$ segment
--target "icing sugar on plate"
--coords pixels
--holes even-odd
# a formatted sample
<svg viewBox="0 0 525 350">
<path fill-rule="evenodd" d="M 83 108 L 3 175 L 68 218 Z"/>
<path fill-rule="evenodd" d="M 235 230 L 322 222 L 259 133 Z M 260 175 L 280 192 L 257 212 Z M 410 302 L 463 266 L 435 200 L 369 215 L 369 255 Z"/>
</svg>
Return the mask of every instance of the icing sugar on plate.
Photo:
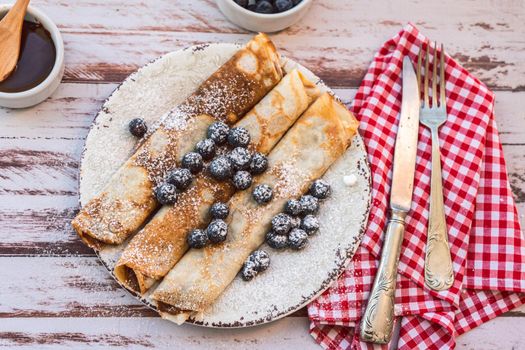
<svg viewBox="0 0 525 350">
<path fill-rule="evenodd" d="M 269 252 L 271 260 L 270 268 L 248 283 L 237 277 L 215 303 L 197 319 L 189 322 L 210 327 L 244 327 L 270 322 L 293 312 L 307 304 L 326 289 L 337 278 L 357 249 L 366 226 L 371 198 L 370 175 L 366 153 L 361 137 L 357 135 L 348 151 L 332 165 L 323 178 L 332 186 L 332 196 L 322 203 L 319 215 L 320 229 L 316 235 L 311 237 L 309 246 L 301 251 L 276 251 L 264 244 L 262 248 Z M 162 119 L 172 127 L 184 127 L 185 122 L 169 115 L 170 111 L 196 88 L 204 80 L 235 53 L 239 46 L 232 44 L 212 44 L 203 46 L 197 46 L 170 53 L 148 64 L 132 75 L 110 96 L 98 114 L 88 136 L 81 164 L 80 200 L 83 205 L 102 189 L 113 173 L 132 153 L 136 146 L 135 139 L 127 132 L 127 124 L 133 117 L 143 117 L 149 125 L 158 125 Z M 98 254 L 110 274 L 125 245 L 107 248 Z M 313 73 L 291 60 L 284 58 L 285 72 L 297 67 L 324 91 L 331 91 Z M 150 307 L 156 308 L 146 296 L 142 301 Z"/>
</svg>

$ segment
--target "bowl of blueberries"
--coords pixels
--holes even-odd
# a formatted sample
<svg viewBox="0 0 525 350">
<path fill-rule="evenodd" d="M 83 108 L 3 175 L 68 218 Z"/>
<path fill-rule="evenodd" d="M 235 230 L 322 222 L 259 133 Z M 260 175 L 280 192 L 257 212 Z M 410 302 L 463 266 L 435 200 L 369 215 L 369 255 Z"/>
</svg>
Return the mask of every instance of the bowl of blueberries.
<svg viewBox="0 0 525 350">
<path fill-rule="evenodd" d="M 216 0 L 218 6 L 221 11 L 230 21 L 239 26 L 254 32 L 274 32 L 282 30 L 292 25 L 304 16 L 311 4 L 313 0 Z"/>
</svg>

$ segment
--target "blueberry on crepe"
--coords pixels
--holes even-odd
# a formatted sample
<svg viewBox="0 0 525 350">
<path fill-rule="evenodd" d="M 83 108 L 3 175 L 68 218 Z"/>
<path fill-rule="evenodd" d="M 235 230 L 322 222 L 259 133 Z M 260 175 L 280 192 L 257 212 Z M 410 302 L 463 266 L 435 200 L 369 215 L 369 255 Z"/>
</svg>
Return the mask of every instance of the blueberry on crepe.
<svg viewBox="0 0 525 350">
<path fill-rule="evenodd" d="M 206 231 L 207 233 L 208 240 L 213 243 L 220 243 L 226 240 L 226 238 L 228 231 L 228 227 L 225 221 L 224 221 L 220 219 L 214 219 L 208 226 Z"/>
<path fill-rule="evenodd" d="M 191 230 L 187 237 L 187 242 L 190 248 L 199 249 L 205 247 L 208 242 L 208 238 L 206 233 L 202 230 L 198 229 Z"/>
<path fill-rule="evenodd" d="M 232 176 L 233 168 L 231 162 L 228 157 L 224 156 L 219 156 L 213 159 L 208 168 L 209 172 L 213 178 L 217 180 L 222 181 L 226 180 Z"/>
<path fill-rule="evenodd" d="M 217 145 L 221 145 L 225 143 L 227 139 L 228 135 L 229 129 L 228 125 L 222 122 L 218 121 L 211 124 L 208 128 L 207 133 L 207 137 L 213 140 Z"/>
<path fill-rule="evenodd" d="M 177 199 L 177 193 L 175 185 L 168 183 L 163 183 L 156 187 L 155 191 L 155 195 L 158 202 L 163 205 L 168 205 L 176 203 Z"/>
<path fill-rule="evenodd" d="M 294 228 L 290 233 L 288 237 L 288 244 L 291 249 L 296 250 L 300 250 L 306 247 L 306 246 L 308 242 L 308 234 L 303 230 L 299 228 Z"/>
<path fill-rule="evenodd" d="M 242 127 L 233 127 L 228 133 L 228 142 L 231 146 L 236 147 L 247 147 L 250 142 L 250 135 L 247 129 L 246 129 Z"/>
<path fill-rule="evenodd" d="M 252 183 L 252 177 L 250 173 L 248 171 L 240 170 L 235 173 L 232 179 L 232 181 L 234 185 L 237 190 L 244 190 L 250 187 Z"/>
<path fill-rule="evenodd" d="M 265 184 L 260 184 L 255 187 L 252 193 L 254 198 L 257 203 L 262 204 L 268 203 L 272 198 L 273 196 L 273 191 L 271 187 Z"/>
<path fill-rule="evenodd" d="M 195 152 L 188 152 L 182 159 L 182 166 L 188 169 L 193 173 L 197 173 L 201 171 L 203 167 L 203 159 L 201 155 L 199 153 Z"/>
<path fill-rule="evenodd" d="M 166 183 L 167 182 L 174 185 L 180 190 L 184 190 L 188 188 L 191 183 L 193 179 L 193 175 L 191 174 L 190 170 L 183 168 L 176 168 L 169 173 L 166 179 Z"/>
<path fill-rule="evenodd" d="M 226 219 L 229 213 L 229 209 L 227 203 L 217 202 L 211 206 L 210 211 L 211 214 L 214 219 Z"/>
<path fill-rule="evenodd" d="M 216 151 L 216 145 L 214 140 L 210 138 L 209 138 L 202 140 L 197 143 L 195 149 L 202 157 L 204 160 L 208 160 L 212 159 L 215 155 Z"/>
<path fill-rule="evenodd" d="M 303 213 L 306 214 L 314 214 L 318 211 L 319 207 L 319 202 L 317 198 L 311 195 L 305 195 L 300 198 L 300 204 L 302 208 Z"/>
<path fill-rule="evenodd" d="M 288 233 L 292 227 L 292 218 L 288 215 L 284 213 L 280 213 L 275 216 L 271 219 L 272 230 L 278 234 L 279 234 L 283 235 Z"/>
<path fill-rule="evenodd" d="M 255 175 L 260 174 L 267 170 L 268 166 L 268 162 L 267 157 L 266 157 L 262 154 L 258 152 L 255 152 L 252 157 L 249 167 L 250 172 Z"/>
<path fill-rule="evenodd" d="M 267 244 L 272 248 L 280 250 L 286 248 L 288 245 L 288 236 L 286 235 L 280 235 L 273 231 L 269 231 L 266 235 L 265 239 Z"/>
</svg>

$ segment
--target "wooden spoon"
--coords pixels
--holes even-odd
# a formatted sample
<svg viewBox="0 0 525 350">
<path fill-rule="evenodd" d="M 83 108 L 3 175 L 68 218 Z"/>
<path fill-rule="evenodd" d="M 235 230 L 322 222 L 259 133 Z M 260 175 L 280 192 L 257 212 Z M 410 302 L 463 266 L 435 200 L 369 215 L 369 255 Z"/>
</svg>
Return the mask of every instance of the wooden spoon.
<svg viewBox="0 0 525 350">
<path fill-rule="evenodd" d="M 18 60 L 20 49 L 21 35 L 23 22 L 27 7 L 30 0 L 17 0 L 17 1 L 3 18 L 0 22 L 0 82 L 7 78 L 15 68 Z"/>
</svg>

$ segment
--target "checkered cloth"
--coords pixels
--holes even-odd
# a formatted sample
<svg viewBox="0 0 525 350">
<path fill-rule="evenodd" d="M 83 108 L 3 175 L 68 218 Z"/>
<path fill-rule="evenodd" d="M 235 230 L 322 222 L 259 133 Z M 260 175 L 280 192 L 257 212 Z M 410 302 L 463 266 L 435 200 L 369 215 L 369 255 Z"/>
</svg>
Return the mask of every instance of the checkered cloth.
<svg viewBox="0 0 525 350">
<path fill-rule="evenodd" d="M 431 136 L 429 130 L 420 125 L 412 208 L 408 216 L 399 266 L 395 313 L 400 323 L 399 344 L 389 344 L 382 348 L 397 346 L 401 349 L 440 349 L 453 348 L 457 336 L 525 302 L 525 244 L 520 230 L 518 217 L 508 180 L 505 163 L 493 113 L 494 95 L 485 85 L 471 75 L 453 59 L 446 56 L 446 70 L 447 122 L 440 130 L 441 157 L 446 217 L 455 277 L 454 285 L 447 291 L 435 292 L 424 285 L 424 261 L 429 210 L 431 155 Z M 364 310 L 377 268 L 387 216 L 395 139 L 402 95 L 401 74 L 403 56 L 408 55 L 416 67 L 419 45 L 427 47 L 428 41 L 413 25 L 409 25 L 383 46 L 375 57 L 350 108 L 360 121 L 360 131 L 367 146 L 373 179 L 373 200 L 368 227 L 360 247 L 347 269 L 335 284 L 308 307 L 311 324 L 310 332 L 319 344 L 328 349 L 373 348 L 359 339 L 359 321 Z"/>
</svg>

